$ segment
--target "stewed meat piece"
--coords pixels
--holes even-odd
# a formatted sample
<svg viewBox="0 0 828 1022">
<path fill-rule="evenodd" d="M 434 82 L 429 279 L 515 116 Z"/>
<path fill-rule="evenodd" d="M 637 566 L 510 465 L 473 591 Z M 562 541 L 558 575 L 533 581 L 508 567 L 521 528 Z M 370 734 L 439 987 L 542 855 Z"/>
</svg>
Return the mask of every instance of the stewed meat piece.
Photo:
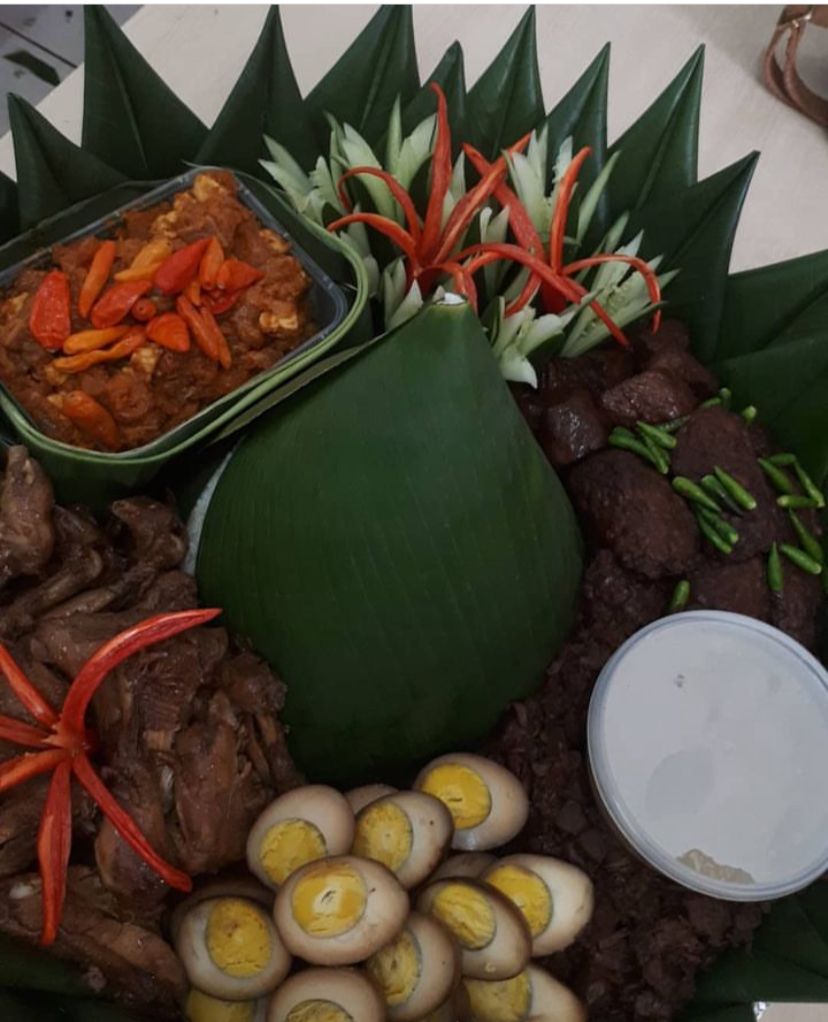
<svg viewBox="0 0 828 1022">
<path fill-rule="evenodd" d="M 721 562 L 706 561 L 689 577 L 692 605 L 699 608 L 724 610 L 749 616 L 765 621 L 770 619 L 771 598 L 764 559 L 759 555 L 738 562 L 729 556 Z"/>
<path fill-rule="evenodd" d="M 621 382 L 604 392 L 601 398 L 601 406 L 615 425 L 632 426 L 638 421 L 655 424 L 686 415 L 696 407 L 697 400 L 692 388 L 680 378 L 655 370 L 647 370 Z"/>
<path fill-rule="evenodd" d="M 568 480 L 569 491 L 582 520 L 598 546 L 609 548 L 625 568 L 652 579 L 683 574 L 690 569 L 698 553 L 698 532 L 695 521 L 685 502 L 672 490 L 670 484 L 652 468 L 636 456 L 625 451 L 610 449 L 594 454 L 573 468 Z"/>
<path fill-rule="evenodd" d="M 0 589 L 14 577 L 35 575 L 45 566 L 51 556 L 54 544 L 54 529 L 52 520 L 53 498 L 51 483 L 42 469 L 23 446 L 14 446 L 7 451 L 5 469 L 0 487 Z"/>
<path fill-rule="evenodd" d="M 558 466 L 568 465 L 605 446 L 608 433 L 604 420 L 588 391 L 584 389 L 578 389 L 562 400 L 548 407 L 542 420 L 540 430 L 540 442 L 551 463 Z"/>
</svg>

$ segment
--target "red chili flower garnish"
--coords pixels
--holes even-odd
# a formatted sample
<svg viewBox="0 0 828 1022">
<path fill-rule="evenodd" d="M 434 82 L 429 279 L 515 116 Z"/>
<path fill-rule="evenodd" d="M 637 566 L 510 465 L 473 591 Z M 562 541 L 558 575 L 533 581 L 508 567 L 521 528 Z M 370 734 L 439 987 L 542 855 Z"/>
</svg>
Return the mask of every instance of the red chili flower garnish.
<svg viewBox="0 0 828 1022">
<path fill-rule="evenodd" d="M 63 271 L 53 270 L 44 277 L 33 298 L 29 321 L 29 328 L 36 341 L 43 347 L 50 350 L 59 350 L 71 333 L 71 300 L 69 279 Z"/>
<path fill-rule="evenodd" d="M 61 919 L 66 888 L 66 875 L 71 847 L 71 802 L 70 781 L 73 776 L 100 808 L 124 841 L 171 887 L 188 892 L 192 885 L 188 876 L 167 862 L 151 847 L 130 815 L 115 800 L 93 767 L 89 755 L 94 747 L 94 738 L 85 727 L 85 714 L 95 693 L 110 672 L 132 654 L 219 616 L 219 609 L 203 609 L 157 615 L 123 631 L 104 644 L 85 662 L 69 688 L 60 715 L 50 706 L 17 665 L 5 647 L 0 643 L 0 670 L 37 727 L 0 714 L 0 739 L 34 750 L 0 764 L 0 793 L 36 776 L 52 771 L 52 778 L 43 811 L 37 842 L 37 848 L 42 884 L 43 920 L 41 943 L 48 946 L 55 940 Z"/>
<path fill-rule="evenodd" d="M 352 209 L 344 184 L 348 179 L 363 175 L 376 177 L 384 182 L 403 211 L 406 227 L 387 217 L 371 212 L 349 213 L 329 224 L 328 230 L 337 231 L 353 223 L 363 223 L 389 238 L 404 254 L 408 286 L 416 279 L 426 293 L 441 275 L 451 275 L 456 289 L 476 308 L 477 294 L 473 279 L 475 273 L 490 263 L 506 259 L 528 268 L 530 273 L 521 293 L 506 309 L 507 315 L 519 311 L 541 290 L 543 307 L 548 311 L 560 311 L 568 303 L 581 301 L 588 292 L 573 276 L 581 271 L 613 260 L 627 263 L 644 278 L 651 302 L 657 305 L 661 299 L 657 276 L 643 259 L 614 253 L 602 254 L 564 264 L 565 232 L 574 189 L 582 166 L 593 150 L 584 146 L 570 162 L 561 179 L 550 228 L 550 238 L 548 254 L 528 212 L 506 181 L 508 170 L 506 153 L 491 163 L 474 147 L 465 143 L 462 149 L 481 179 L 459 199 L 443 226 L 443 211 L 452 176 L 450 127 L 445 97 L 439 85 L 430 85 L 437 97 L 437 125 L 431 165 L 431 187 L 425 218 L 422 223 L 410 195 L 388 171 L 366 165 L 352 168 L 339 178 L 338 188 L 344 207 Z M 517 244 L 482 243 L 457 252 L 457 248 L 474 217 L 492 196 L 508 211 L 509 224 Z M 599 302 L 592 300 L 589 305 L 619 344 L 628 345 L 625 335 Z M 528 134 L 509 147 L 507 154 L 520 153 L 530 141 Z M 654 313 L 653 330 L 659 329 L 660 311 Z"/>
</svg>

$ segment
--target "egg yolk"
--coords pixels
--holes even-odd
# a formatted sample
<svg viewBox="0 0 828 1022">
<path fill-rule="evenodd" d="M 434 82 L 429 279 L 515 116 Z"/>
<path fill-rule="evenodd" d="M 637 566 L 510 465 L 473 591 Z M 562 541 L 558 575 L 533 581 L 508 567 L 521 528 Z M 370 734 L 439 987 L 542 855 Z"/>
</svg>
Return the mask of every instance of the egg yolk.
<svg viewBox="0 0 828 1022">
<path fill-rule="evenodd" d="M 446 805 L 452 815 L 456 830 L 470 829 L 479 825 L 488 817 L 491 811 L 491 795 L 488 787 L 481 776 L 473 770 L 463 765 L 447 763 L 435 767 L 427 773 L 420 787 L 421 791 L 436 797 Z"/>
<path fill-rule="evenodd" d="M 340 1006 L 328 1000 L 313 999 L 303 1001 L 293 1007 L 287 1016 L 286 1022 L 353 1022 L 352 1016 Z"/>
<path fill-rule="evenodd" d="M 300 927 L 311 936 L 323 938 L 335 937 L 352 929 L 363 915 L 366 906 L 367 892 L 363 879 L 356 870 L 346 865 L 332 865 L 323 862 L 298 880 L 292 893 L 291 907 L 294 918 Z"/>
<path fill-rule="evenodd" d="M 324 858 L 327 852 L 326 842 L 320 831 L 310 822 L 297 819 L 286 819 L 267 829 L 259 849 L 259 857 L 264 870 L 274 884 L 281 885 L 291 873 L 309 862 Z"/>
<path fill-rule="evenodd" d="M 386 1003 L 391 1007 L 406 1003 L 419 984 L 422 966 L 418 944 L 410 933 L 404 930 L 395 940 L 369 959 L 367 963 L 367 970 L 384 994 Z"/>
<path fill-rule="evenodd" d="M 353 854 L 380 862 L 395 873 L 406 862 L 411 852 L 413 840 L 411 824 L 407 814 L 397 805 L 392 802 L 371 804 L 358 815 Z"/>
<path fill-rule="evenodd" d="M 479 1022 L 522 1022 L 529 1013 L 531 1005 L 531 986 L 528 972 L 524 971 L 511 979 L 500 981 L 492 981 L 469 979 L 463 980 L 469 999 L 471 1015 Z"/>
<path fill-rule="evenodd" d="M 488 946 L 494 937 L 496 929 L 495 915 L 490 902 L 483 893 L 468 885 L 459 882 L 446 884 L 436 893 L 431 904 L 431 913 L 449 929 L 465 949 L 472 950 L 479 950 Z"/>
<path fill-rule="evenodd" d="M 245 978 L 257 975 L 265 968 L 271 957 L 271 938 L 263 913 L 256 907 L 240 899 L 220 899 L 210 912 L 207 920 L 205 938 L 207 949 L 214 964 L 226 975 L 237 978 Z"/>
<path fill-rule="evenodd" d="M 249 1001 L 236 1002 L 223 1000 L 212 997 L 196 989 L 191 989 L 186 1004 L 186 1016 L 189 1022 L 253 1022 L 255 1009 L 255 1002 Z"/>
<path fill-rule="evenodd" d="M 495 868 L 485 876 L 485 882 L 496 888 L 515 904 L 526 920 L 533 938 L 537 937 L 547 929 L 552 915 L 552 898 L 548 887 L 537 874 L 521 866 L 506 864 Z"/>
</svg>

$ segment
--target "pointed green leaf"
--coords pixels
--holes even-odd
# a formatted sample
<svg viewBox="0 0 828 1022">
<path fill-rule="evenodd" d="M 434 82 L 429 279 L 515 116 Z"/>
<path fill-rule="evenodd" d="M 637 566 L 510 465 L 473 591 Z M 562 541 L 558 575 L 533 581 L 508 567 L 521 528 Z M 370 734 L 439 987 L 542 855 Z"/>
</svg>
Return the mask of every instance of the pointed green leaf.
<svg viewBox="0 0 828 1022">
<path fill-rule="evenodd" d="M 127 38 L 102 5 L 89 5 L 84 8 L 85 25 L 84 100 L 82 142 L 85 150 L 133 178 L 156 179 L 173 176 L 183 170 L 182 162 L 193 159 L 206 133 L 206 127 L 171 90 Z"/>
<path fill-rule="evenodd" d="M 283 145 L 306 170 L 312 167 L 319 152 L 293 71 L 284 38 L 278 6 L 272 6 L 269 11 L 263 30 L 238 80 L 203 143 L 194 162 L 227 166 L 258 175 L 261 171 L 258 160 L 264 155 L 263 136 L 268 135 Z"/>
<path fill-rule="evenodd" d="M 495 157 L 500 151 L 537 126 L 544 116 L 543 98 L 537 59 L 535 8 L 529 8 L 498 54 L 468 93 L 467 108 L 468 139 L 489 158 Z"/>
<path fill-rule="evenodd" d="M 716 355 L 718 359 L 729 358 L 763 348 L 784 333 L 807 331 L 814 317 L 824 317 L 824 302 L 828 292 L 828 250 L 747 271 L 731 276 L 727 285 L 726 298 Z"/>
<path fill-rule="evenodd" d="M 575 84 L 546 117 L 547 139 L 547 188 L 552 187 L 556 157 L 561 145 L 568 137 L 573 139 L 573 154 L 585 146 L 591 147 L 592 155 L 583 166 L 571 208 L 570 229 L 574 231 L 581 199 L 586 194 L 605 166 L 607 157 L 607 98 L 610 46 L 608 42 Z M 599 200 L 583 247 L 588 251 L 605 234 L 610 224 L 606 192 Z"/>
<path fill-rule="evenodd" d="M 59 132 L 33 107 L 23 99 L 12 94 L 8 98 L 9 117 L 13 139 L 17 179 L 20 226 L 24 230 L 76 203 L 113 187 L 124 180 L 123 175 L 90 153 L 73 144 Z"/>
<path fill-rule="evenodd" d="M 437 752 L 469 745 L 486 735 L 507 703 L 532 690 L 569 627 L 580 570 L 579 543 L 573 512 L 555 475 L 532 438 L 503 381 L 478 320 L 466 305 L 433 305 L 305 392 L 311 399 L 288 402 L 246 434 L 220 480 L 207 513 L 198 554 L 198 575 L 205 600 L 219 593 L 230 625 L 277 665 L 290 688 L 286 712 L 293 752 L 312 778 L 346 782 L 369 774 L 388 777 Z M 265 535 L 280 535 L 281 543 L 262 542 Z"/>
<path fill-rule="evenodd" d="M 17 187 L 15 182 L 5 174 L 0 173 L 0 245 L 16 235 L 19 230 L 19 213 Z"/>
<path fill-rule="evenodd" d="M 755 404 L 759 410 L 762 423 L 766 425 L 779 443 L 796 452 L 814 478 L 821 484 L 828 478 L 828 330 L 823 326 L 823 330 L 724 361 L 716 367 L 733 392 L 739 402 Z"/>
<path fill-rule="evenodd" d="M 403 110 L 402 119 L 403 134 L 408 134 L 424 119 L 436 111 L 436 98 L 429 87 L 432 82 L 441 86 L 446 96 L 455 156 L 459 151 L 460 146 L 465 137 L 466 107 L 466 92 L 463 51 L 458 42 L 454 42 L 447 50 L 426 82 Z"/>
<path fill-rule="evenodd" d="M 712 970 L 697 982 L 696 1003 L 736 1004 L 763 1001 L 793 1002 L 828 1001 L 828 975 L 819 974 L 764 953 L 728 952 L 721 956 Z"/>
<path fill-rule="evenodd" d="M 305 102 L 317 134 L 318 143 L 326 149 L 330 128 L 325 115 L 330 113 L 341 123 L 350 123 L 372 145 L 385 133 L 395 100 L 399 96 L 403 105 L 407 104 L 417 92 L 419 85 L 411 9 L 408 5 L 383 5 L 342 56 L 308 95 Z"/>
<path fill-rule="evenodd" d="M 697 167 L 699 112 L 705 47 L 700 46 L 674 79 L 655 101 L 611 147 L 608 156 L 620 151 L 621 159 L 611 181 L 609 190 L 610 220 L 614 220 L 624 212 L 638 208 L 650 199 L 659 199 L 671 196 L 676 189 L 683 189 L 697 182 Z"/>
<path fill-rule="evenodd" d="M 627 231 L 628 237 L 644 230 L 642 253 L 648 260 L 660 254 L 664 256 L 663 269 L 680 269 L 678 277 L 672 282 L 666 295 L 669 312 L 684 320 L 690 328 L 696 354 L 707 363 L 714 359 L 724 301 L 728 269 L 733 240 L 744 200 L 755 166 L 757 155 L 753 154 L 700 182 L 670 196 L 651 200 L 631 216 Z"/>
</svg>

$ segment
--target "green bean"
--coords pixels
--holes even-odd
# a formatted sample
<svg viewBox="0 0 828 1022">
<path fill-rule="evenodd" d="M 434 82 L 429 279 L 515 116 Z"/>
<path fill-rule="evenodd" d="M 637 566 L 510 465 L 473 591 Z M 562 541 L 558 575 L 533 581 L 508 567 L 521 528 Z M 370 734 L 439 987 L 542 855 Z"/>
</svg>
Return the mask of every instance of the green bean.
<svg viewBox="0 0 828 1022">
<path fill-rule="evenodd" d="M 660 446 L 648 437 L 644 437 L 644 444 L 650 452 L 654 462 L 659 472 L 663 475 L 668 475 L 670 468 L 670 460 L 666 451 Z"/>
<path fill-rule="evenodd" d="M 672 479 L 672 486 L 677 493 L 689 500 L 716 513 L 720 511 L 718 504 L 706 493 L 700 487 L 687 477 L 677 476 Z"/>
<path fill-rule="evenodd" d="M 690 416 L 682 416 L 672 420 L 659 424 L 659 428 L 668 433 L 673 434 L 682 428 L 689 420 Z"/>
<path fill-rule="evenodd" d="M 650 448 L 645 443 L 635 438 L 627 429 L 615 428 L 610 435 L 608 442 L 612 446 L 627 450 L 638 455 L 650 463 L 661 472 L 660 464 L 654 456 Z"/>
<path fill-rule="evenodd" d="M 775 593 L 779 593 L 783 591 L 784 583 L 784 578 L 783 571 L 778 549 L 777 544 L 773 543 L 768 557 L 767 568 L 767 580 L 770 590 Z"/>
<path fill-rule="evenodd" d="M 802 547 L 806 553 L 820 563 L 824 563 L 824 551 L 819 541 L 807 528 L 797 515 L 794 510 L 789 510 L 789 517 L 798 536 Z"/>
<path fill-rule="evenodd" d="M 794 508 L 798 509 L 805 508 L 818 508 L 817 503 L 810 497 L 797 494 L 786 494 L 777 498 L 777 502 L 778 506 L 788 509 Z"/>
<path fill-rule="evenodd" d="M 718 514 L 712 512 L 705 508 L 700 508 L 699 513 L 719 534 L 725 541 L 734 546 L 738 543 L 740 538 L 739 534 L 735 528 Z"/>
<path fill-rule="evenodd" d="M 779 550 L 793 563 L 808 573 L 814 575 L 822 575 L 823 565 L 799 548 L 788 544 L 780 544 Z"/>
<path fill-rule="evenodd" d="M 700 513 L 696 515 L 698 525 L 700 530 L 705 537 L 712 545 L 725 554 L 731 554 L 733 550 L 732 545 L 725 540 L 712 525 L 705 520 Z"/>
<path fill-rule="evenodd" d="M 714 499 L 718 499 L 724 503 L 732 510 L 738 513 L 742 510 L 730 496 L 716 477 L 712 475 L 706 475 L 701 478 L 700 482 L 702 486 Z"/>
<path fill-rule="evenodd" d="M 690 584 L 688 580 L 684 579 L 678 582 L 672 594 L 668 607 L 668 613 L 673 613 L 681 610 L 687 605 L 690 595 Z"/>
<path fill-rule="evenodd" d="M 825 507 L 825 498 L 822 492 L 797 460 L 794 465 L 795 472 L 804 491 L 814 501 L 817 508 L 822 509 Z"/>
<path fill-rule="evenodd" d="M 732 394 L 731 390 L 726 387 L 722 387 L 718 393 L 723 407 L 727 410 L 729 410 L 731 404 Z"/>
<path fill-rule="evenodd" d="M 708 399 L 702 402 L 699 406 L 700 409 L 704 409 L 712 407 L 716 407 L 722 405 L 722 400 L 720 396 L 716 396 Z"/>
<path fill-rule="evenodd" d="M 763 458 L 758 458 L 758 463 L 777 491 L 784 494 L 791 494 L 795 493 L 795 488 L 793 482 L 782 468 L 778 467 L 768 460 Z"/>
<path fill-rule="evenodd" d="M 646 441 L 647 438 L 662 448 L 669 450 L 674 449 L 677 445 L 678 441 L 669 432 L 659 427 L 640 421 L 636 423 L 637 428 Z"/>
<path fill-rule="evenodd" d="M 769 456 L 767 460 L 773 464 L 780 467 L 786 467 L 795 465 L 797 461 L 797 458 L 795 454 L 787 452 L 780 452 Z"/>
<path fill-rule="evenodd" d="M 758 409 L 753 405 L 748 405 L 740 413 L 745 422 L 750 426 L 756 420 L 758 413 Z"/>
<path fill-rule="evenodd" d="M 735 502 L 741 507 L 747 510 L 755 510 L 757 503 L 753 495 L 738 482 L 734 477 L 718 466 L 714 466 L 714 473 L 716 477 Z"/>
</svg>

